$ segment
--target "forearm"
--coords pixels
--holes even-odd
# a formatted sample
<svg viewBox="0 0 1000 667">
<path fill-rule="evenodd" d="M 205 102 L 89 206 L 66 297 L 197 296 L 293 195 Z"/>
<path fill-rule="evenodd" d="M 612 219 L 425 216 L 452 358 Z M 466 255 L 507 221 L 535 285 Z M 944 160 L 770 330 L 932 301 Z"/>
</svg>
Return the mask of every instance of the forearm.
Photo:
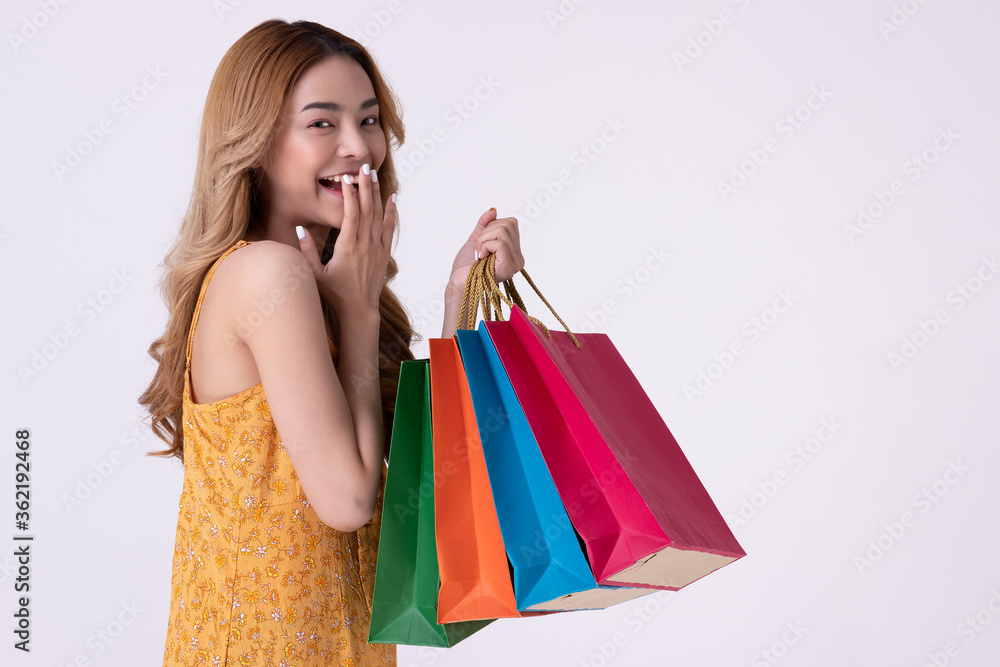
<svg viewBox="0 0 1000 667">
<path fill-rule="evenodd" d="M 442 329 L 442 338 L 451 338 L 457 329 L 456 325 L 460 314 L 464 285 L 458 286 L 453 283 L 449 283 L 444 295 L 445 305 Z M 469 327 L 474 323 L 465 323 L 464 326 Z"/>
<path fill-rule="evenodd" d="M 345 313 L 340 322 L 340 342 L 337 371 L 352 415 L 359 456 L 366 474 L 376 486 L 380 478 L 384 455 L 384 442 L 383 419 L 378 361 L 379 315 L 376 310 L 353 313 Z"/>
</svg>

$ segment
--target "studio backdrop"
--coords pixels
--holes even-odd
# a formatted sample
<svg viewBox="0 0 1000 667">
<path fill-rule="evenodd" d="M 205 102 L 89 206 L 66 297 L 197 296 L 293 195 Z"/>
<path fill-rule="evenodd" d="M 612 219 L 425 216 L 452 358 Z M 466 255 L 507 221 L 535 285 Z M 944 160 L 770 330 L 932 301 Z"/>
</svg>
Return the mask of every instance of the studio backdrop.
<svg viewBox="0 0 1000 667">
<path fill-rule="evenodd" d="M 456 253 L 488 207 L 517 218 L 526 270 L 574 333 L 607 333 L 662 416 L 747 556 L 675 592 L 662 591 L 599 610 L 496 620 L 451 648 L 399 647 L 400 666 L 827 665 L 989 665 L 1000 655 L 1000 584 L 998 384 L 1000 317 L 1000 175 L 999 4 L 982 0 L 619 2 L 560 0 L 489 2 L 193 0 L 165 3 L 9 0 L 0 11 L 2 116 L 0 247 L 3 323 L 0 585 L 4 666 L 132 666 L 162 663 L 182 465 L 145 454 L 163 447 L 138 401 L 156 370 L 147 348 L 164 331 L 168 311 L 157 288 L 164 254 L 176 236 L 192 187 L 201 115 L 211 77 L 226 50 L 250 28 L 270 18 L 315 20 L 358 40 L 372 52 L 402 104 L 407 139 L 394 155 L 400 182 L 395 288 L 421 338 L 411 349 L 421 359 L 443 328 L 444 292 Z M 522 278 L 514 277 L 529 311 L 555 330 L 561 328 Z"/>
</svg>

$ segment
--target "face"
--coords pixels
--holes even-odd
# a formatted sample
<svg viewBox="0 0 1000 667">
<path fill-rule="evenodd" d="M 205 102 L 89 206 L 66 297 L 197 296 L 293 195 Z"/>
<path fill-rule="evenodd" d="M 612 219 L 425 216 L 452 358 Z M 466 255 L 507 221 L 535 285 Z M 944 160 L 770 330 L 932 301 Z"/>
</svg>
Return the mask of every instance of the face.
<svg viewBox="0 0 1000 667">
<path fill-rule="evenodd" d="M 303 73 L 287 100 L 271 153 L 264 164 L 263 195 L 269 224 L 338 227 L 342 224 L 344 209 L 340 183 L 325 180 L 335 175 L 358 173 L 365 162 L 377 171 L 386 157 L 386 141 L 379 120 L 379 110 L 372 85 L 362 67 L 350 57 L 336 55 L 318 62 Z"/>
</svg>

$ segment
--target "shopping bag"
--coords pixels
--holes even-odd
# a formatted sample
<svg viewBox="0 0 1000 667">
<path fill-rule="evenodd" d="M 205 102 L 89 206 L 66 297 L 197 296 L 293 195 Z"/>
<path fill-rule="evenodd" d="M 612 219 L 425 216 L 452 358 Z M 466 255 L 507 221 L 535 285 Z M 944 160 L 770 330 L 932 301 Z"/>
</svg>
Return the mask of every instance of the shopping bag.
<svg viewBox="0 0 1000 667">
<path fill-rule="evenodd" d="M 505 549 L 512 566 L 517 608 L 522 611 L 589 609 L 602 608 L 654 592 L 647 588 L 598 586 L 531 430 L 483 322 L 477 330 L 457 330 L 456 335 L 469 386 Z"/>
<path fill-rule="evenodd" d="M 606 333 L 573 334 L 522 269 L 524 276 L 567 331 L 551 331 L 536 318 L 528 316 L 519 297 L 508 287 L 508 298 L 493 289 L 491 299 L 498 311 L 501 296 L 511 308 L 510 322 L 489 322 L 485 325 L 535 436 L 563 502 L 586 547 L 591 567 L 599 584 L 678 589 L 746 555 L 658 412 Z M 488 291 L 495 285 L 492 255 L 485 260 L 483 286 Z"/>
<path fill-rule="evenodd" d="M 439 577 L 434 528 L 434 491 L 429 372 L 427 359 L 401 361 L 384 498 L 368 642 L 446 647 L 451 646 L 488 624 L 489 620 L 441 625 L 437 621 L 437 604 Z"/>
<path fill-rule="evenodd" d="M 509 566 L 504 548 L 469 390 L 456 341 L 454 337 L 429 339 L 435 498 L 435 531 L 441 584 L 438 596 L 438 622 L 444 623 L 473 620 L 518 617 Z"/>
</svg>

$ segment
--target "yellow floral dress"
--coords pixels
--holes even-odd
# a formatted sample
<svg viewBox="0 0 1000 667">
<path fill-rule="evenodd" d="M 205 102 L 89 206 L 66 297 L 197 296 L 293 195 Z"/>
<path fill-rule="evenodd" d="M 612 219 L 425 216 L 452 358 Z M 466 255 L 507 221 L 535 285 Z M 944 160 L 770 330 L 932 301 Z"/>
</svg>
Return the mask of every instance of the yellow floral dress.
<svg viewBox="0 0 1000 667">
<path fill-rule="evenodd" d="M 396 665 L 396 646 L 367 643 L 385 474 L 372 521 L 353 533 L 338 532 L 322 523 L 306 498 L 270 414 L 261 382 L 225 399 L 206 404 L 193 404 L 190 388 L 191 342 L 208 282 L 221 259 L 249 242 L 240 240 L 212 265 L 203 283 L 188 336 L 183 401 L 184 473 L 172 563 L 170 611 L 163 665 L 246 665 L 284 667 Z M 336 365 L 338 352 L 330 340 L 331 353 Z"/>
</svg>

